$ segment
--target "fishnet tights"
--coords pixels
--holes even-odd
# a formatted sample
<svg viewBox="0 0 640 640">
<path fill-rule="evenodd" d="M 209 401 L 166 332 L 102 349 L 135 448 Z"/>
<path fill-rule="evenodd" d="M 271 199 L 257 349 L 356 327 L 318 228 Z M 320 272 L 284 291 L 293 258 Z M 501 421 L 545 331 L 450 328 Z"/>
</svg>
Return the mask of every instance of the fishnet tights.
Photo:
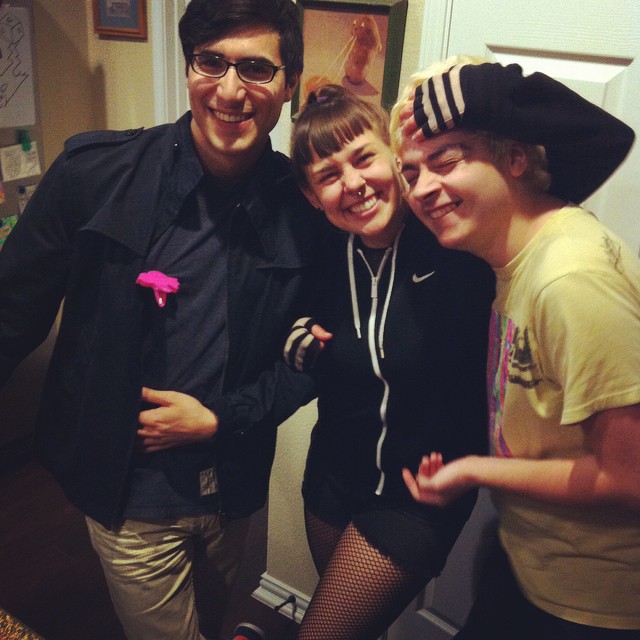
<svg viewBox="0 0 640 640">
<path fill-rule="evenodd" d="M 298 640 L 376 640 L 398 616 L 426 583 L 429 577 L 408 572 L 399 567 L 367 542 L 351 523 L 341 530 L 318 519 L 306 511 L 305 520 L 310 549 L 321 578 L 299 629 Z"/>
</svg>

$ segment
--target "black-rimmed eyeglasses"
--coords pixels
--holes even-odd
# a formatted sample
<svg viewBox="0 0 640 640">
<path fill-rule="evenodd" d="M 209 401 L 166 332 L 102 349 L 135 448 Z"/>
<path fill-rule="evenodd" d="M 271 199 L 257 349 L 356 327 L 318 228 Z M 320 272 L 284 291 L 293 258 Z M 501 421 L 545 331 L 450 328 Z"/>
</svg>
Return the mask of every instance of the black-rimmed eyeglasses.
<svg viewBox="0 0 640 640">
<path fill-rule="evenodd" d="M 234 67 L 238 76 L 241 81 L 251 84 L 265 84 L 271 82 L 274 78 L 277 72 L 284 69 L 285 65 L 277 66 L 263 61 L 245 60 L 235 63 L 229 61 L 219 56 L 208 53 L 191 54 L 190 64 L 191 68 L 198 74 L 205 77 L 214 78 L 222 78 L 227 72 L 230 67 Z"/>
</svg>

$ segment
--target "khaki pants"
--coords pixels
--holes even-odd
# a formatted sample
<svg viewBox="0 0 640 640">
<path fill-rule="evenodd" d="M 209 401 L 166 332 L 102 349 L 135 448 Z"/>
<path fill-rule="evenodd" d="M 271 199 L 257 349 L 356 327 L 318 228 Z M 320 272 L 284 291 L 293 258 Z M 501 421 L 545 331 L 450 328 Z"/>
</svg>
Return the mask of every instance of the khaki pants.
<svg viewBox="0 0 640 640">
<path fill-rule="evenodd" d="M 233 583 L 237 574 L 249 526 L 249 518 L 233 521 L 222 527 L 216 514 L 170 520 L 146 521 L 126 520 L 122 526 L 109 530 L 87 517 L 86 521 L 93 547 L 100 558 L 114 607 L 129 640 L 217 640 Z"/>
</svg>

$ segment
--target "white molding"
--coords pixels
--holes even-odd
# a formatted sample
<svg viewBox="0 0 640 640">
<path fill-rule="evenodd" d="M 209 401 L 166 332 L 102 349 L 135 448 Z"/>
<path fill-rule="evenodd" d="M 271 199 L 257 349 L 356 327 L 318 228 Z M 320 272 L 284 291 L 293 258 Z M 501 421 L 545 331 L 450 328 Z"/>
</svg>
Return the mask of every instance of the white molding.
<svg viewBox="0 0 640 640">
<path fill-rule="evenodd" d="M 423 69 L 435 62 L 448 56 L 450 26 L 454 0 L 431 0 L 425 4 L 423 16 L 422 36 L 418 69 Z"/>
<path fill-rule="evenodd" d="M 310 599 L 307 595 L 303 594 L 266 573 L 262 574 L 259 587 L 252 593 L 252 597 L 269 607 L 274 609 L 284 603 L 292 594 L 296 599 L 295 605 L 289 604 L 282 606 L 278 610 L 279 613 L 299 624 L 302 620 L 309 605 Z M 386 631 L 378 640 L 384 640 L 388 637 Z"/>
<path fill-rule="evenodd" d="M 188 102 L 185 84 L 184 64 L 180 42 L 178 35 L 178 23 L 187 3 L 183 0 L 151 0 L 151 18 L 150 22 L 152 49 L 154 93 L 154 110 L 155 124 L 160 124 L 176 121 L 188 108 Z"/>
<path fill-rule="evenodd" d="M 154 94 L 154 110 L 155 124 L 160 124 L 167 121 L 168 115 L 168 107 L 166 98 L 167 94 L 166 63 L 167 58 L 165 34 L 164 30 L 165 10 L 165 3 L 157 0 L 152 0 L 150 15 L 151 15 L 150 25 L 152 48 L 153 82 Z"/>
<path fill-rule="evenodd" d="M 291 596 L 295 596 L 296 600 L 294 604 L 287 604 L 278 609 L 278 612 L 288 618 L 300 623 L 308 607 L 310 600 L 309 596 L 300 592 L 277 579 L 272 577 L 268 573 L 264 573 L 261 577 L 259 587 L 252 593 L 252 597 L 271 608 L 274 609 L 279 606 Z"/>
</svg>

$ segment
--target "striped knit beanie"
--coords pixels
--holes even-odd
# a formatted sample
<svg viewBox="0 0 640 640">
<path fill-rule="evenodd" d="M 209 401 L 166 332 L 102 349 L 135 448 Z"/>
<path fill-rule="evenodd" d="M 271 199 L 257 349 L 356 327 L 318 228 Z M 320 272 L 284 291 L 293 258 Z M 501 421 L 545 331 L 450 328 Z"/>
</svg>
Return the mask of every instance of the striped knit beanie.
<svg viewBox="0 0 640 640">
<path fill-rule="evenodd" d="M 491 133 L 501 137 L 545 147 L 552 181 L 550 192 L 563 199 L 579 203 L 593 193 L 615 170 L 625 158 L 634 140 L 633 130 L 615 117 L 583 98 L 563 84 L 539 72 L 523 77 L 521 66 L 514 64 L 485 63 L 456 65 L 444 72 L 431 77 L 416 89 L 413 105 L 413 114 L 418 127 L 427 139 L 457 127 Z"/>
</svg>

